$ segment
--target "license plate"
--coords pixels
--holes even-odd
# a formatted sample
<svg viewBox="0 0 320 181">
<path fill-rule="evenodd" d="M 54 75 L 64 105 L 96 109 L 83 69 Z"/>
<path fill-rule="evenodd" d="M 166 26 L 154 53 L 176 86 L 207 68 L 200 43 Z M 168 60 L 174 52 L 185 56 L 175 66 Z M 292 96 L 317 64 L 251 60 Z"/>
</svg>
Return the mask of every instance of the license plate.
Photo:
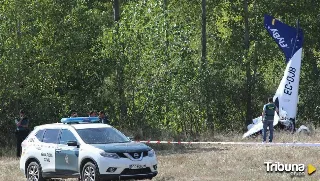
<svg viewBox="0 0 320 181">
<path fill-rule="evenodd" d="M 129 165 L 129 169 L 141 169 L 146 168 L 146 165 L 141 165 L 135 164 L 133 165 Z"/>
</svg>

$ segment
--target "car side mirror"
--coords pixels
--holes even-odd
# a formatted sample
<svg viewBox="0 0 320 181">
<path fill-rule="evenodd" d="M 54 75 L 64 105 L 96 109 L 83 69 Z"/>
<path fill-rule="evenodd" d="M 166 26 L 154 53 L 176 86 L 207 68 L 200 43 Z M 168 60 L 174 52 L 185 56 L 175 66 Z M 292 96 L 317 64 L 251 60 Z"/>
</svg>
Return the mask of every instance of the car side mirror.
<svg viewBox="0 0 320 181">
<path fill-rule="evenodd" d="M 78 143 L 76 142 L 78 141 L 68 141 L 67 144 L 69 146 L 74 146 L 79 147 Z"/>
</svg>

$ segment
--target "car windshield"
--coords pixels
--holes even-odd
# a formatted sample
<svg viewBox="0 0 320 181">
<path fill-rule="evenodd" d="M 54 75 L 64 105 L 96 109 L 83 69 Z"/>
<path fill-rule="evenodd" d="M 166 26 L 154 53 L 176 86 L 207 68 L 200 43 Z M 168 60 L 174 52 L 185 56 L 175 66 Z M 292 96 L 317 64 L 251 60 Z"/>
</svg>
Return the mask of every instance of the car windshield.
<svg viewBox="0 0 320 181">
<path fill-rule="evenodd" d="M 77 129 L 77 131 L 79 135 L 85 143 L 90 144 L 102 144 L 117 143 L 121 143 L 130 142 L 130 141 L 127 137 L 117 130 L 113 128 L 88 128 L 84 129 Z"/>
</svg>

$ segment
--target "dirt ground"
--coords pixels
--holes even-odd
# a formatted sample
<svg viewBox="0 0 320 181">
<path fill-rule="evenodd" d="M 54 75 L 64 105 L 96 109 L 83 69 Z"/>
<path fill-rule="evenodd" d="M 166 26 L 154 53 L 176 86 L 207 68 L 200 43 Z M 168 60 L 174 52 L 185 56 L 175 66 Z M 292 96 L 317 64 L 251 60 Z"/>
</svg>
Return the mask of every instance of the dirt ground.
<svg viewBox="0 0 320 181">
<path fill-rule="evenodd" d="M 265 161 L 279 162 L 285 164 L 311 164 L 320 169 L 320 147 L 295 147 L 265 146 L 257 145 L 251 146 L 233 145 L 229 146 L 223 145 L 218 146 L 208 145 L 191 146 L 181 149 L 174 146 L 160 151 L 156 149 L 158 160 L 158 168 L 159 174 L 152 180 L 159 181 L 211 181 L 215 180 L 219 181 L 224 180 L 228 181 L 269 180 L 320 180 L 320 170 L 317 171 L 311 175 L 306 174 L 302 177 L 293 177 L 288 173 L 267 173 Z M 0 157 L 0 181 L 21 181 L 26 180 L 19 169 L 19 160 L 11 157 Z M 285 134 L 287 135 L 278 135 L 274 142 L 298 141 L 315 142 L 319 140 L 317 135 L 311 136 L 300 136 Z M 260 138 L 253 138 L 255 139 L 243 141 L 254 141 L 261 142 Z M 233 138 L 226 141 L 235 141 Z"/>
</svg>

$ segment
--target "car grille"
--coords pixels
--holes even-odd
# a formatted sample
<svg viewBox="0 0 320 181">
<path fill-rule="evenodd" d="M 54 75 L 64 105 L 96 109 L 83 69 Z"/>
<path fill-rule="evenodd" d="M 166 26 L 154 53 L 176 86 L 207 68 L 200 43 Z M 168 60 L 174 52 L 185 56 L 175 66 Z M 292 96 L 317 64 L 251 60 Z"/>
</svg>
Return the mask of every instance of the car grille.
<svg viewBox="0 0 320 181">
<path fill-rule="evenodd" d="M 148 151 L 144 151 L 143 153 L 143 157 L 149 156 L 148 155 Z"/>
<path fill-rule="evenodd" d="M 124 158 L 128 158 L 123 154 L 125 153 L 117 153 L 119 157 Z"/>
<path fill-rule="evenodd" d="M 121 175 L 128 175 L 143 174 L 147 174 L 151 173 L 151 172 L 150 168 L 136 169 L 129 169 L 128 168 L 124 169 L 121 173 Z"/>
<path fill-rule="evenodd" d="M 139 159 L 142 153 L 144 158 L 145 157 L 148 156 L 148 151 L 143 151 L 145 152 L 129 152 L 129 153 L 134 159 L 134 153 L 138 153 L 139 155 Z M 123 158 L 127 158 L 124 154 L 124 153 L 119 152 L 117 153 L 119 157 Z"/>
<path fill-rule="evenodd" d="M 142 153 L 143 152 L 130 152 L 129 155 L 130 153 L 131 157 L 135 158 L 134 155 L 136 153 L 138 153 L 139 156 L 137 157 L 140 158 L 140 157 Z"/>
</svg>

